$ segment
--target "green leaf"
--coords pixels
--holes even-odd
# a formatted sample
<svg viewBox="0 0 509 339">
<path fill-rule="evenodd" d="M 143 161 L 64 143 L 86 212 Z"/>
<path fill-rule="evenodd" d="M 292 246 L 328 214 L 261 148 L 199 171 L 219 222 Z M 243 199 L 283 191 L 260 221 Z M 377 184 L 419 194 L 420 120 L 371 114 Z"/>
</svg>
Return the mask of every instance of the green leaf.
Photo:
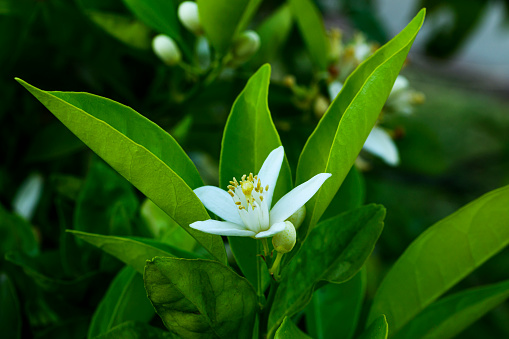
<svg viewBox="0 0 509 339">
<path fill-rule="evenodd" d="M 197 0 L 200 20 L 207 37 L 214 48 L 221 54 L 225 54 L 236 37 L 247 25 L 261 2 L 261 0 Z"/>
<path fill-rule="evenodd" d="M 126 5 L 138 18 L 158 32 L 169 36 L 178 41 L 181 41 L 180 32 L 180 28 L 177 16 L 177 12 L 174 1 L 162 0 L 122 0 Z"/>
<path fill-rule="evenodd" d="M 195 167 L 178 143 L 167 133 L 155 124 L 128 107 L 108 99 L 86 93 L 60 92 L 49 92 L 38 89 L 17 78 L 20 83 L 50 110 L 65 125 L 105 161 L 155 203 L 189 233 L 219 261 L 226 262 L 226 255 L 221 237 L 204 233 L 190 228 L 189 224 L 195 221 L 209 219 L 207 212 L 198 198 L 191 189 L 204 185 Z"/>
<path fill-rule="evenodd" d="M 281 325 L 276 332 L 274 339 L 311 339 L 311 337 L 310 337 L 304 333 L 292 322 L 290 318 L 287 317 L 286 316 Z"/>
<path fill-rule="evenodd" d="M 240 178 L 243 174 L 258 173 L 267 156 L 275 149 L 282 145 L 268 108 L 268 93 L 271 69 L 269 64 L 263 66 L 251 77 L 246 86 L 234 103 L 226 124 L 223 136 L 219 170 L 220 182 L 220 188 L 226 189 L 233 177 Z M 257 287 L 257 266 L 258 256 L 257 241 L 251 238 L 237 237 L 229 237 L 230 246 L 239 266 L 246 277 L 253 285 Z M 285 157 L 274 192 L 273 203 L 277 202 L 279 198 L 291 189 L 291 174 L 289 164 Z"/>
<path fill-rule="evenodd" d="M 282 273 L 282 279 L 276 294 L 269 318 L 269 333 L 273 333 L 286 316 L 291 316 L 304 308 L 312 298 L 313 292 L 320 282 L 325 281 L 336 283 L 343 283 L 352 278 L 360 269 L 371 253 L 383 227 L 383 220 L 385 216 L 385 209 L 381 206 L 372 204 L 342 214 L 336 217 L 321 222 L 311 233 L 308 240 L 290 264 Z"/>
<path fill-rule="evenodd" d="M 306 328 L 312 337 L 318 339 L 332 339 L 340 337 L 344 339 L 353 338 L 359 319 L 361 310 L 364 300 L 366 289 L 366 270 L 364 266 L 353 278 L 342 284 L 328 284 L 314 292 L 312 300 L 306 309 Z"/>
<path fill-rule="evenodd" d="M 289 2 L 292 12 L 296 19 L 298 26 L 313 62 L 321 71 L 325 71 L 328 65 L 329 43 L 325 29 L 321 13 L 311 0 L 289 0 Z"/>
<path fill-rule="evenodd" d="M 509 281 L 505 281 L 500 283 L 484 287 L 472 289 L 451 295 L 432 304 L 423 311 L 399 331 L 393 338 L 397 339 L 406 338 L 452 338 L 458 334 L 489 311 L 505 301 L 509 296 Z"/>
<path fill-rule="evenodd" d="M 114 327 L 127 321 L 133 321 L 148 322 L 154 315 L 154 310 L 146 294 L 142 277 L 139 273 L 129 266 L 125 266 L 117 275 L 110 285 L 106 293 L 94 313 L 88 332 L 88 338 L 93 338 L 98 335 L 107 332 Z"/>
<path fill-rule="evenodd" d="M 128 265 L 133 267 L 137 272 L 144 273 L 145 262 L 157 256 L 173 256 L 177 255 L 190 258 L 196 257 L 191 254 L 168 245 L 149 238 L 133 237 L 108 236 L 69 230 L 67 232 L 71 233 L 77 237 L 99 248 L 105 252 L 112 255 Z"/>
<path fill-rule="evenodd" d="M 320 218 L 335 195 L 351 168 L 364 143 L 372 129 L 387 98 L 412 44 L 424 20 L 425 10 L 421 10 L 405 29 L 363 63 L 350 75 L 342 89 L 309 138 L 300 156 L 297 168 L 296 184 L 300 184 L 306 181 L 318 173 L 332 173 L 332 179 L 327 181 L 306 205 L 307 211 L 306 219 L 299 229 L 296 250 L 300 247 L 309 232 Z"/>
<path fill-rule="evenodd" d="M 0 318 L 0 331 L 3 337 L 16 339 L 21 337 L 21 327 L 22 323 L 21 318 L 19 301 L 13 284 L 7 274 L 2 272 L 0 275 L 0 308 L 2 311 L 2 315 Z"/>
<path fill-rule="evenodd" d="M 29 255 L 34 256 L 39 253 L 39 248 L 32 226 L 25 220 L 19 216 L 8 212 L 0 203 L 0 255 L 3 256 L 7 252 L 11 250 L 19 250 Z"/>
<path fill-rule="evenodd" d="M 388 335 L 388 323 L 387 323 L 385 315 L 381 315 L 375 319 L 371 324 L 362 334 L 359 338 L 360 339 L 387 339 Z"/>
<path fill-rule="evenodd" d="M 137 322 L 133 321 L 129 321 L 119 325 L 113 328 L 108 332 L 98 336 L 94 339 L 117 339 L 121 338 L 130 339 L 172 339 L 177 338 L 173 333 L 151 326 L 145 323 Z"/>
<path fill-rule="evenodd" d="M 385 314 L 392 333 L 396 332 L 422 310 L 479 266 L 509 244 L 509 229 L 506 224 L 509 219 L 509 186 L 505 186 L 480 197 L 429 228 L 416 239 L 404 252 L 387 274 L 376 293 L 370 313 L 368 323 L 380 314 Z"/>
<path fill-rule="evenodd" d="M 230 338 L 234 337 L 243 338 L 250 337 L 254 322 L 257 306 L 257 296 L 250 283 L 219 262 L 204 260 L 191 260 L 171 258 L 156 258 L 147 262 L 144 275 L 145 287 L 149 298 L 168 329 L 185 338 Z"/>
</svg>

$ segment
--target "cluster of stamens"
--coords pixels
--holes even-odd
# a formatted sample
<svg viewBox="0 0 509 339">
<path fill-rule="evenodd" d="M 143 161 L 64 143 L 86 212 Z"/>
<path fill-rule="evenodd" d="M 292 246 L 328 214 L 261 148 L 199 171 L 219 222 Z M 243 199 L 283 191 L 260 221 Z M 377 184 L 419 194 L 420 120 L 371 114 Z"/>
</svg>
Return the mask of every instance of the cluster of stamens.
<svg viewBox="0 0 509 339">
<path fill-rule="evenodd" d="M 263 199 L 263 192 L 268 190 L 269 186 L 267 184 L 265 188 L 261 185 L 261 180 L 257 176 L 250 173 L 248 177 L 245 173 L 242 177 L 240 183 L 239 183 L 235 177 L 233 179 L 227 187 L 229 189 L 228 192 L 231 195 L 239 209 L 240 210 L 244 209 L 250 205 L 253 210 L 256 208 L 255 199 L 252 194 L 253 190 L 259 194 L 258 196 L 261 202 Z M 240 193 L 241 190 L 246 200 L 246 206 L 244 206 L 236 193 Z"/>
</svg>

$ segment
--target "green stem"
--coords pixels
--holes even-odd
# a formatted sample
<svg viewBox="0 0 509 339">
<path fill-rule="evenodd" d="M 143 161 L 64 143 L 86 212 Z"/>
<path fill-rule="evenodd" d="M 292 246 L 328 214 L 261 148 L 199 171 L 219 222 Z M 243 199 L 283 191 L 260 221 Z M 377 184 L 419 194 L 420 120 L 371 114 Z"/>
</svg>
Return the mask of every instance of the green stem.
<svg viewBox="0 0 509 339">
<path fill-rule="evenodd" d="M 264 250 L 264 256 L 267 257 L 268 257 L 268 255 L 270 251 L 268 244 L 267 238 L 263 238 L 262 241 L 263 246 Z"/>
<path fill-rule="evenodd" d="M 278 252 L 277 251 L 277 256 L 274 262 L 272 267 L 269 271 L 274 277 L 277 280 L 279 276 L 279 269 L 282 257 L 283 257 L 284 253 Z"/>
</svg>

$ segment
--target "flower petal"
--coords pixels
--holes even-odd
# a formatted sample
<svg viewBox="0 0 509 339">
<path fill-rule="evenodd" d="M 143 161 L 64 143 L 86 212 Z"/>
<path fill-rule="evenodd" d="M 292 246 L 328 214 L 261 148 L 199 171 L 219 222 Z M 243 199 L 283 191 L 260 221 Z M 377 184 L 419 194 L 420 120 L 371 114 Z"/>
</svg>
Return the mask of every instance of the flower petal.
<svg viewBox="0 0 509 339">
<path fill-rule="evenodd" d="M 255 235 L 255 232 L 245 229 L 243 225 L 236 224 L 225 221 L 218 221 L 210 219 L 203 221 L 198 221 L 191 224 L 190 225 L 191 228 L 207 233 L 211 234 L 227 236 L 240 236 L 251 237 Z"/>
<path fill-rule="evenodd" d="M 315 193 L 319 190 L 322 185 L 332 174 L 326 173 L 322 173 L 316 175 L 309 180 L 296 187 L 280 199 L 275 205 L 270 212 L 270 221 L 272 224 L 282 222 L 286 220 L 310 199 L 312 198 Z"/>
<path fill-rule="evenodd" d="M 255 238 L 259 239 L 260 238 L 264 238 L 271 237 L 285 230 L 286 225 L 285 222 L 274 223 L 267 231 L 260 232 L 257 234 L 256 234 Z"/>
<path fill-rule="evenodd" d="M 279 174 L 284 157 L 284 149 L 282 145 L 272 151 L 268 156 L 264 162 L 258 174 L 258 177 L 262 183 L 263 187 L 269 186 L 268 191 L 264 194 L 264 198 L 267 202 L 268 207 L 270 210 L 274 190 Z"/>
<path fill-rule="evenodd" d="M 234 203 L 231 196 L 225 191 L 217 187 L 211 186 L 204 186 L 195 189 L 194 192 L 207 209 L 215 214 L 224 220 L 236 224 L 243 225 L 242 219 L 240 218 L 237 207 Z"/>
<path fill-rule="evenodd" d="M 398 151 L 392 139 L 388 133 L 383 129 L 379 127 L 374 127 L 367 139 L 363 147 L 367 151 L 372 154 L 379 157 L 387 163 L 388 165 L 395 166 L 399 164 L 399 156 Z"/>
</svg>

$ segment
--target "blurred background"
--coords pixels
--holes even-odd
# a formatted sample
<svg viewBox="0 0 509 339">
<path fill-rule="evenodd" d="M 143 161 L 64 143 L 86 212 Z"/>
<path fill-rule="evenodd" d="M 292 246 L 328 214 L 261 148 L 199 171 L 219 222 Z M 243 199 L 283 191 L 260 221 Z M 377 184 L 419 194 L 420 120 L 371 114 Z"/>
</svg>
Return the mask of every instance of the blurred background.
<svg viewBox="0 0 509 339">
<path fill-rule="evenodd" d="M 242 65 L 225 69 L 211 86 L 196 89 L 196 79 L 183 67 L 166 65 L 152 52 L 151 41 L 157 32 L 138 19 L 123 0 L 0 0 L 0 255 L 0 281 L 14 288 L 23 324 L 22 337 L 80 337 L 86 333 L 90 317 L 119 265 L 80 243 L 79 253 L 73 253 L 63 229 L 76 227 L 76 223 L 109 224 L 115 214 L 110 207 L 112 201 L 124 204 L 132 224 L 131 234 L 143 235 L 141 206 L 144 197 L 99 160 L 47 110 L 13 79 L 18 77 L 42 89 L 87 92 L 110 98 L 133 108 L 171 133 L 191 156 L 206 182 L 216 185 L 221 136 L 230 108 L 251 74 L 266 61 L 272 63 L 273 75 L 269 93 L 269 106 L 291 164 L 295 168 L 301 148 L 329 103 L 330 81 L 320 82 L 296 25 L 290 25 L 286 36 L 268 52 L 264 50 Z M 374 48 L 385 43 L 402 29 L 422 7 L 428 8 L 426 21 L 414 44 L 402 73 L 419 99 L 411 104 L 411 112 L 384 115 L 383 127 L 389 131 L 399 153 L 399 163 L 390 165 L 381 157 L 363 151 L 355 171 L 363 191 L 356 200 L 383 204 L 387 209 L 386 226 L 368 268 L 368 293 L 372 293 L 386 270 L 415 238 L 431 225 L 483 194 L 509 183 L 509 0 L 450 1 L 418 0 L 317 0 L 326 28 L 338 30 L 344 49 L 360 38 Z M 509 307 L 506 303 L 495 309 L 460 336 L 467 338 L 500 338 L 509 336 Z M 452 290 L 507 280 L 508 250 L 493 258 Z M 285 1 L 264 1 L 250 27 L 257 30 Z M 22 254 L 3 259 L 4 253 L 20 249 Z M 79 256 L 79 264 L 61 259 Z M 194 35 L 184 32 L 184 38 L 194 43 Z M 325 77 L 335 77 L 333 65 Z M 113 232 L 111 228 L 97 233 Z"/>
</svg>

